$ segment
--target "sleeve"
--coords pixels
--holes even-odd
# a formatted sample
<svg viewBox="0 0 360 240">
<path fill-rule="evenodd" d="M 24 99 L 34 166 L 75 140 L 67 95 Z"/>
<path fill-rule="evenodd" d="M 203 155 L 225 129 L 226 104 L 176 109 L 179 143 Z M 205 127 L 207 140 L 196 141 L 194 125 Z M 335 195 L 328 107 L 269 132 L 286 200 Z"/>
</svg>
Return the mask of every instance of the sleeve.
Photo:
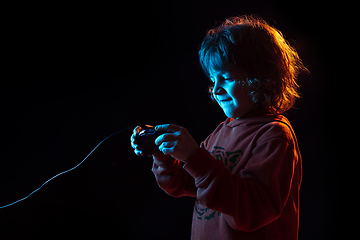
<svg viewBox="0 0 360 240">
<path fill-rule="evenodd" d="M 295 161 L 294 152 L 287 139 L 279 138 L 274 138 L 263 142 L 257 145 L 253 150 L 251 157 L 239 174 L 232 174 L 228 168 L 220 161 L 211 156 L 204 148 L 200 148 L 189 160 L 183 167 L 195 180 L 195 186 L 197 189 L 197 197 L 199 201 L 207 207 L 222 213 L 224 218 L 233 229 L 244 231 L 253 231 L 276 220 L 280 215 L 290 193 L 292 180 L 294 175 Z"/>
<path fill-rule="evenodd" d="M 192 197 L 196 197 L 196 190 L 194 178 L 186 171 L 183 168 L 183 163 L 180 161 L 170 156 L 167 156 L 161 153 L 160 153 L 153 156 L 154 161 L 152 170 L 154 174 L 159 187 L 163 189 L 166 193 L 174 197 L 188 196 Z"/>
<path fill-rule="evenodd" d="M 193 197 L 197 197 L 197 189 L 195 185 L 195 180 L 183 167 L 184 163 L 170 156 L 167 156 L 161 153 L 159 153 L 153 156 L 153 166 L 152 170 L 154 174 L 159 187 L 163 189 L 166 193 L 174 197 L 188 196 Z M 204 145 L 214 133 L 220 129 L 223 124 L 222 122 L 215 130 L 214 132 L 209 135 L 205 141 L 201 143 L 201 147 L 205 146 Z"/>
</svg>

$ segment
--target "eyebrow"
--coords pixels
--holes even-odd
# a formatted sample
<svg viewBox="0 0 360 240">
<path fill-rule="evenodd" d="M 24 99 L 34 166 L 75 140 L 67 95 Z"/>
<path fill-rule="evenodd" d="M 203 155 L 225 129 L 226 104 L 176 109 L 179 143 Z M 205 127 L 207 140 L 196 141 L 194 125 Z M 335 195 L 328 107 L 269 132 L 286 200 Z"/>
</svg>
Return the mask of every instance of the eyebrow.
<svg viewBox="0 0 360 240">
<path fill-rule="evenodd" d="M 237 77 L 235 75 L 230 73 L 231 72 L 221 71 L 223 72 L 219 72 L 216 76 L 220 76 L 224 79 L 235 78 Z M 212 79 L 214 75 L 211 75 L 210 73 L 209 78 L 212 82 Z M 228 76 L 223 76 L 226 75 Z"/>
</svg>

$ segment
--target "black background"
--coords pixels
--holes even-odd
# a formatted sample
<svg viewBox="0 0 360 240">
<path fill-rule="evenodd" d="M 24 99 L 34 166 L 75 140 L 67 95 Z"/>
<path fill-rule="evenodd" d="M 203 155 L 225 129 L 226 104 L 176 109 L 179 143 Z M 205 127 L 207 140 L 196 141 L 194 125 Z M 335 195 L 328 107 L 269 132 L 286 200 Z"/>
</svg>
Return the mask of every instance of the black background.
<svg viewBox="0 0 360 240">
<path fill-rule="evenodd" d="M 149 124 L 172 123 L 185 126 L 200 144 L 225 117 L 220 108 L 213 104 L 207 94 L 207 81 L 198 63 L 197 50 L 207 30 L 231 16 L 245 14 L 258 14 L 281 31 L 296 49 L 311 74 L 298 76 L 302 95 L 295 108 L 286 114 L 295 129 L 303 158 L 304 176 L 301 192 L 300 239 L 328 239 L 335 235 L 337 178 L 331 174 L 335 168 L 330 159 L 329 125 L 333 75 L 329 74 L 332 62 L 327 47 L 334 39 L 329 36 L 325 21 L 332 13 L 331 7 L 326 10 L 309 1 L 296 2 L 274 1 L 223 1 L 164 1 L 115 3 L 111 5 L 94 3 L 75 4 L 55 3 L 6 5 L 3 9 L 5 16 L 2 29 L 2 76 L 0 92 L 1 106 L 0 205 L 4 205 L 24 197 L 54 175 L 76 165 L 105 137 L 133 123 L 145 123 Z M 106 141 L 77 169 L 53 180 L 25 201 L 0 210 L 0 239 L 55 239 L 67 237 L 94 237 L 126 239 L 190 239 L 193 198 L 171 198 L 158 187 L 151 171 L 152 160 L 134 156 L 130 144 L 131 129 Z"/>
</svg>

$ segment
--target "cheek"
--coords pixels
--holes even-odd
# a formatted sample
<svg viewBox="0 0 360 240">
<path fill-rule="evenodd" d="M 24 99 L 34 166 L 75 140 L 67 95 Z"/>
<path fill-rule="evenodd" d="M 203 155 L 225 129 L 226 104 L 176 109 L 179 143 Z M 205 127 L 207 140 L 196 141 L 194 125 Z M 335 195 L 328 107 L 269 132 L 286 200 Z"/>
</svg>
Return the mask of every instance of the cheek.
<svg viewBox="0 0 360 240">
<path fill-rule="evenodd" d="M 233 93 L 232 91 L 232 96 L 234 100 L 236 106 L 241 107 L 250 107 L 254 104 L 250 95 L 245 91 L 239 87 L 240 88 L 234 89 Z"/>
<path fill-rule="evenodd" d="M 236 102 L 240 102 L 245 100 L 248 96 L 248 95 L 239 84 L 235 84 L 230 88 L 229 89 L 229 93 Z"/>
</svg>

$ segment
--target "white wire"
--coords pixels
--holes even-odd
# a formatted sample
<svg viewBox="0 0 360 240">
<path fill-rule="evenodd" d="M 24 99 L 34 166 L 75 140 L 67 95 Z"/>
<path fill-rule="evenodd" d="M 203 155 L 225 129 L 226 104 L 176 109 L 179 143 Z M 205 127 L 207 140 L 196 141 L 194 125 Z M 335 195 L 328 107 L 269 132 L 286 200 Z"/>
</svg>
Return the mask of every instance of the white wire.
<svg viewBox="0 0 360 240">
<path fill-rule="evenodd" d="M 72 168 L 62 172 L 52 177 L 42 184 L 39 188 L 35 190 L 25 197 L 9 204 L 2 206 L 0 206 L 0 209 L 8 207 L 22 201 L 26 199 L 39 190 L 46 184 L 52 180 L 57 177 L 73 170 L 80 166 L 100 145 L 106 140 L 111 137 L 133 126 L 137 124 L 133 124 L 118 131 L 112 134 L 104 139 L 93 149 L 92 150 L 81 162 Z"/>
</svg>

